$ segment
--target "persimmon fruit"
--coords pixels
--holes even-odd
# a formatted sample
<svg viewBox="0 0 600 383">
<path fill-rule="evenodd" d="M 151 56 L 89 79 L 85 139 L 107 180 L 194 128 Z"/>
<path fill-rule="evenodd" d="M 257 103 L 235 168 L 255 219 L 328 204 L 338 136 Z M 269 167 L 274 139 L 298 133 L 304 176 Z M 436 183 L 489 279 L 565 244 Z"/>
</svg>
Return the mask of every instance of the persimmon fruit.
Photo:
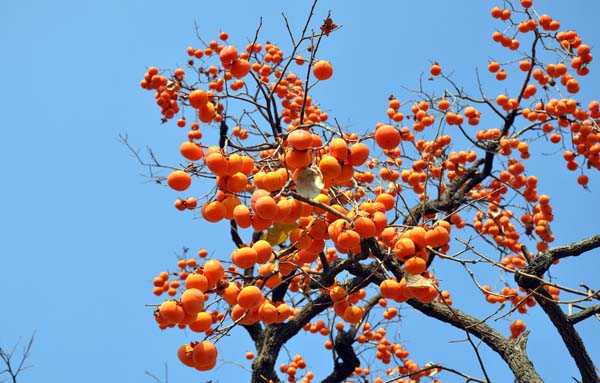
<svg viewBox="0 0 600 383">
<path fill-rule="evenodd" d="M 315 77 L 319 80 L 326 80 L 332 77 L 333 73 L 333 68 L 330 62 L 323 60 L 321 60 L 316 62 L 313 66 L 313 73 Z"/>
<path fill-rule="evenodd" d="M 190 175 L 186 172 L 181 170 L 175 170 L 168 175 L 167 181 L 168 185 L 173 189 L 177 191 L 184 191 L 190 187 L 192 179 Z"/>
</svg>

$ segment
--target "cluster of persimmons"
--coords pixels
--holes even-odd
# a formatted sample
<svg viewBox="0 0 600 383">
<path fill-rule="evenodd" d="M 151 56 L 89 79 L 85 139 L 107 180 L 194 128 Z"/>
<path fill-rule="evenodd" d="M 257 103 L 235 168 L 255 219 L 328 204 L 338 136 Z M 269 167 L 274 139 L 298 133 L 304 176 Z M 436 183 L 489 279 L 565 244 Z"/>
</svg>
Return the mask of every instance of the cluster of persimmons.
<svg viewBox="0 0 600 383">
<path fill-rule="evenodd" d="M 503 64 L 492 60 L 487 68 L 499 82 L 510 76 L 522 78 L 523 87 L 476 103 L 458 91 L 410 102 L 404 112 L 400 100 L 392 96 L 387 102 L 387 121 L 376 123 L 368 134 L 347 133 L 334 123 L 309 94 L 312 85 L 333 78 L 333 64 L 316 58 L 310 48 L 305 56 L 289 55 L 273 43 L 252 42 L 243 48 L 228 44 L 229 36 L 225 32 L 202 48 L 188 47 L 188 67 L 170 72 L 149 67 L 140 85 L 153 92 L 165 122 L 175 118 L 177 126 L 190 129 L 179 150 L 187 165 L 171 171 L 165 182 L 181 196 L 174 202 L 178 210 L 196 210 L 209 224 L 228 219 L 238 236 L 237 248 L 224 258 L 222 248 L 216 250 L 220 257 L 209 257 L 206 248 L 178 262 L 178 272 L 163 272 L 154 279 L 154 295 L 169 295 L 153 313 L 160 328 L 177 327 L 205 335 L 203 340 L 182 345 L 176 353 L 183 364 L 202 371 L 212 369 L 218 361 L 214 340 L 236 325 L 284 323 L 304 307 L 284 298 L 273 300 L 274 291 L 285 283 L 288 295 L 329 294 L 331 311 L 342 321 L 305 323 L 304 331 L 326 336 L 325 349 L 333 349 L 332 333 L 348 326 L 361 326 L 355 337 L 358 344 L 375 346 L 376 358 L 386 365 L 396 359 L 399 368 L 387 371 L 414 379 L 429 374 L 412 361 L 406 348 L 386 337 L 385 322 L 398 317 L 396 305 L 409 299 L 452 305 L 449 291 L 442 291 L 430 267 L 434 255 L 446 258 L 454 231 L 471 230 L 484 238 L 503 254 L 493 264 L 507 272 L 527 266 L 527 259 L 522 253 L 524 241 L 534 240 L 537 251 L 544 251 L 555 239 L 550 226 L 554 216 L 549 196 L 538 193 L 536 175 L 527 175 L 525 164 L 530 157 L 530 147 L 545 139 L 562 147 L 567 169 L 578 172 L 577 182 L 586 188 L 589 181 L 585 169 L 600 169 L 599 102 L 591 101 L 586 109 L 574 96 L 580 89 L 580 78 L 589 72 L 590 49 L 574 30 L 562 30 L 559 21 L 532 11 L 531 1 L 522 0 L 520 9 L 491 8 L 491 16 L 507 24 L 503 32 L 495 32 L 491 38 L 518 57 Z M 386 279 L 376 288 L 349 290 L 341 273 L 331 285 L 314 287 L 314 279 L 338 259 L 364 254 L 363 262 L 378 262 L 363 240 L 373 238 L 386 257 L 393 257 L 404 269 L 404 277 Z M 484 181 L 471 186 L 456 210 L 423 215 L 419 221 L 404 225 L 412 206 L 441 197 L 447 188 L 492 154 L 497 157 L 496 170 Z M 517 312 L 525 313 L 536 301 L 507 285 L 496 293 L 488 285 L 478 286 L 488 303 L 510 302 Z M 524 56 L 517 50 L 528 37 L 555 45 L 559 62 L 544 64 L 541 57 Z M 314 375 L 310 370 L 299 378 L 298 371 L 306 368 L 306 361 L 299 355 L 280 368 L 290 381 L 310 382 Z M 230 115 L 236 101 L 266 120 L 259 123 Z M 220 146 L 202 144 L 203 131 L 220 131 Z M 378 307 L 384 324 L 374 330 L 366 317 Z M 480 127 L 480 120 L 495 113 L 502 116 L 495 127 Z M 520 318 L 510 325 L 510 337 L 517 338 L 526 328 Z M 431 81 L 447 78 L 437 61 L 430 67 Z M 358 367 L 355 376 L 369 376 L 369 367 Z M 519 210 L 504 202 L 517 198 L 522 201 Z M 560 290 L 548 284 L 547 288 L 556 300 Z M 366 304 L 373 295 L 379 297 L 375 305 Z M 462 141 L 466 150 L 453 150 Z M 242 241 L 243 234 L 248 232 L 252 240 Z"/>
</svg>

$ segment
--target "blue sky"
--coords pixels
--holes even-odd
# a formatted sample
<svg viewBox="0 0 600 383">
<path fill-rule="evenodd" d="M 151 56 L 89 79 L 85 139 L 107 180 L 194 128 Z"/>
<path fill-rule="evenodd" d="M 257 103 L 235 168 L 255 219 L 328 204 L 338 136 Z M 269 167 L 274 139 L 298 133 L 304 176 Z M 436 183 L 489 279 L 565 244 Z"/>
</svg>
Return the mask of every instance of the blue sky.
<svg viewBox="0 0 600 383">
<path fill-rule="evenodd" d="M 21 377 L 23 382 L 101 382 L 108 381 L 150 382 L 145 369 L 160 375 L 167 362 L 170 382 L 247 379 L 248 372 L 230 361 L 249 366 L 242 355 L 251 348 L 244 331 L 237 331 L 219 347 L 225 363 L 214 373 L 201 374 L 179 365 L 174 351 L 184 341 L 194 339 L 181 331 L 158 331 L 145 304 L 157 302 L 151 291 L 152 277 L 165 268 L 173 268 L 182 245 L 195 249 L 202 247 L 227 257 L 233 245 L 216 242 L 226 225 L 208 225 L 171 207 L 177 193 L 148 182 L 141 174 L 144 170 L 118 141 L 118 134 L 126 133 L 135 147 L 151 146 L 165 162 L 177 163 L 182 134 L 173 123 L 162 125 L 151 94 L 138 86 L 147 67 L 174 68 L 185 64 L 187 45 L 200 45 L 195 36 L 194 21 L 207 41 L 223 30 L 229 32 L 231 41 L 242 46 L 253 37 L 260 15 L 264 23 L 262 39 L 288 46 L 281 11 L 289 17 L 293 30 L 299 32 L 310 2 L 229 2 L 227 6 L 203 2 L 183 1 L 173 5 L 156 1 L 5 1 L 0 7 L 0 45 L 3 51 L 0 69 L 4 77 L 0 101 L 3 122 L 0 131 L 0 172 L 4 177 L 0 207 L 0 277 L 2 304 L 0 345 L 9 346 L 36 333 L 31 363 L 35 366 Z M 324 42 L 319 54 L 335 65 L 335 76 L 316 90 L 315 97 L 343 124 L 359 132 L 372 129 L 376 121 L 384 120 L 388 94 L 403 95 L 402 86 L 417 87 L 419 77 L 435 59 L 474 90 L 475 68 L 480 68 L 484 79 L 487 62 L 504 54 L 489 38 L 497 24 L 489 16 L 490 2 L 460 1 L 360 2 L 322 1 L 317 8 L 316 19 L 323 19 L 329 9 L 342 29 Z M 527 167 L 541 179 L 539 189 L 554 197 L 557 220 L 554 229 L 558 243 L 566 243 L 597 232 L 598 197 L 577 187 L 574 174 L 565 172 L 562 160 L 545 156 Z M 457 363 L 473 355 L 468 346 L 446 342 L 463 336 L 403 308 L 405 316 L 400 335 L 420 363 L 430 360 Z M 565 381 L 576 375 L 572 361 L 556 363 L 555 354 L 565 355 L 564 347 L 547 340 L 556 335 L 538 311 L 524 318 L 534 329 L 528 346 L 535 364 L 549 381 Z M 539 0 L 533 3 L 576 30 L 593 49 L 599 46 L 596 21 L 600 4 L 588 1 L 553 2 Z M 599 262 L 591 255 L 557 266 L 556 277 L 563 283 L 593 282 Z M 600 360 L 598 322 L 591 319 L 578 326 L 595 361 Z M 585 104 L 597 95 L 600 79 L 594 62 L 591 75 L 583 81 L 581 99 Z M 463 274 L 448 269 L 447 283 L 461 289 Z M 493 372 L 499 381 L 506 378 L 506 370 L 492 357 Z M 599 185 L 598 175 L 591 173 L 590 189 L 595 192 Z M 326 371 L 317 359 L 307 362 L 316 371 Z M 306 341 L 315 337 L 301 335 L 300 350 L 306 351 Z M 414 335 L 427 327 L 423 338 Z M 466 369 L 478 375 L 474 365 Z"/>
</svg>

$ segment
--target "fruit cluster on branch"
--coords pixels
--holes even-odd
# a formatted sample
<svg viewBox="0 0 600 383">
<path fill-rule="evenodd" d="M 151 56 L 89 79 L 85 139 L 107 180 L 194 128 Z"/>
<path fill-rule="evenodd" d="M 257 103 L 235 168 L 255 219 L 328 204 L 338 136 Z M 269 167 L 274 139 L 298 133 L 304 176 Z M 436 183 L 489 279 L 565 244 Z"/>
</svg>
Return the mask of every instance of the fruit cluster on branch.
<svg viewBox="0 0 600 383">
<path fill-rule="evenodd" d="M 422 88 L 405 101 L 392 96 L 385 102 L 381 119 L 365 134 L 350 132 L 330 119 L 327 109 L 312 97 L 314 87 L 326 87 L 334 75 L 334 65 L 320 56 L 319 49 L 327 38 L 335 38 L 336 26 L 329 15 L 319 30 L 311 32 L 314 4 L 303 31 L 288 51 L 277 44 L 255 40 L 243 47 L 232 45 L 226 32 L 202 47 L 188 47 L 188 66 L 170 71 L 149 67 L 140 85 L 153 92 L 164 123 L 175 118 L 177 127 L 189 129 L 179 151 L 186 165 L 172 169 L 166 178 L 157 177 L 180 195 L 175 202 L 176 209 L 197 211 L 208 224 L 227 220 L 235 249 L 225 257 L 221 247 L 212 258 L 204 248 L 194 257 L 185 251 L 176 272 L 163 272 L 154 279 L 154 295 L 169 295 L 153 313 L 161 329 L 177 327 L 197 333 L 203 339 L 182 345 L 176 353 L 183 364 L 204 371 L 216 367 L 218 340 L 238 327 L 245 327 L 257 349 L 245 355 L 252 360 L 252 382 L 279 382 L 276 365 L 283 345 L 302 330 L 325 337 L 324 349 L 333 354 L 334 366 L 324 382 L 341 382 L 353 377 L 375 382 L 414 382 L 445 370 L 474 381 L 483 381 L 442 365 L 418 365 L 398 339 L 391 339 L 386 329 L 398 324 L 398 305 L 407 304 L 428 316 L 464 330 L 466 334 L 480 339 L 504 359 L 519 381 L 541 382 L 523 347 L 528 332 L 522 319 L 512 321 L 507 337 L 485 322 L 492 317 L 526 312 L 539 304 L 557 327 L 586 382 L 598 380 L 583 344 L 572 324 L 579 319 L 563 314 L 559 295 L 565 288 L 543 278 L 545 273 L 562 258 L 581 254 L 599 246 L 597 237 L 568 247 L 549 248 L 556 238 L 551 228 L 555 213 L 549 196 L 538 192 L 538 178 L 527 170 L 527 162 L 536 160 L 538 146 L 561 144 L 567 170 L 578 172 L 577 183 L 587 189 L 590 173 L 600 169 L 600 109 L 597 100 L 585 106 L 575 98 L 590 70 L 591 50 L 574 30 L 562 30 L 560 22 L 535 10 L 530 0 L 521 0 L 519 6 L 493 7 L 490 13 L 503 27 L 491 35 L 512 58 L 487 63 L 491 81 L 514 81 L 504 94 L 472 96 L 448 76 L 438 61 L 429 67 L 431 89 Z M 433 268 L 437 262 L 463 266 L 486 302 L 502 304 L 496 313 L 482 321 L 454 307 L 450 292 L 443 289 Z M 514 275 L 516 286 L 507 282 L 498 292 L 480 282 L 469 266 L 476 263 Z M 315 376 L 299 354 L 278 369 L 291 382 L 310 382 Z M 372 352 L 379 365 L 365 365 L 362 350 Z M 475 261 L 462 258 L 463 254 L 475 255 Z"/>
</svg>

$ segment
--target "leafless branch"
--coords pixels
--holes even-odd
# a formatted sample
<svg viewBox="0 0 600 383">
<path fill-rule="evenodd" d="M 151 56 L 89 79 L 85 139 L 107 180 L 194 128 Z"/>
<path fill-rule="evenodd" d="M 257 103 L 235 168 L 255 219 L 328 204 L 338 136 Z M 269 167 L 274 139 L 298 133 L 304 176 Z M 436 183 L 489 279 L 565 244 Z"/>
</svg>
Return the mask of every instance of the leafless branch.
<svg viewBox="0 0 600 383">
<path fill-rule="evenodd" d="M 9 377 L 11 383 L 17 383 L 17 376 L 25 370 L 32 366 L 25 365 L 26 360 L 30 358 L 31 354 L 31 350 L 35 334 L 30 337 L 30 339 L 24 347 L 21 354 L 20 360 L 16 361 L 15 359 L 15 353 L 20 340 L 16 343 L 12 349 L 8 351 L 0 347 L 0 359 L 5 368 L 0 371 L 0 376 L 6 373 Z"/>
<path fill-rule="evenodd" d="M 600 321 L 600 304 L 595 304 L 597 305 L 590 306 L 579 312 L 568 316 L 567 319 L 571 324 L 576 324 L 590 317 L 591 316 L 596 316 Z"/>
<path fill-rule="evenodd" d="M 543 283 L 537 278 L 532 278 L 531 276 L 541 277 L 550 267 L 555 260 L 572 256 L 577 256 L 594 249 L 600 247 L 600 235 L 596 235 L 566 246 L 555 247 L 547 250 L 538 255 L 532 263 L 522 271 L 515 272 L 515 281 L 523 288 L 529 291 L 535 291 L 534 298 L 554 325 L 579 369 L 584 383 L 596 383 L 600 381 L 596 372 L 595 366 L 588 353 L 586 348 L 573 323 L 556 302 L 554 302 L 551 296 L 543 287 Z"/>
</svg>

